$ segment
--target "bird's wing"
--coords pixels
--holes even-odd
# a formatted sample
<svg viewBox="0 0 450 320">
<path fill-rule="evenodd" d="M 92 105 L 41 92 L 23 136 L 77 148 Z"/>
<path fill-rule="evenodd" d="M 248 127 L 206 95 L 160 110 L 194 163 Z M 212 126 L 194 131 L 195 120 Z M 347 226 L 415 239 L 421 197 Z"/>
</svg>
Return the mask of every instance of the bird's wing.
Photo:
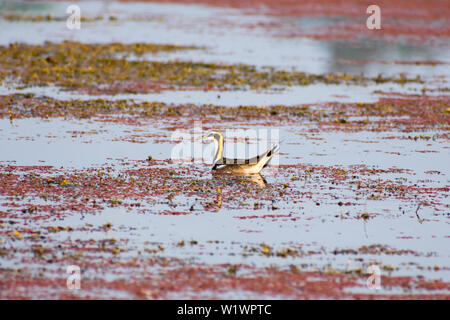
<svg viewBox="0 0 450 320">
<path fill-rule="evenodd" d="M 228 165 L 239 164 L 243 165 L 244 164 L 249 165 L 258 163 L 258 162 L 262 155 L 259 156 L 257 156 L 247 159 L 228 158 L 226 158 L 224 157 L 217 162 L 219 165 L 219 161 L 221 161 L 220 164 L 224 164 Z"/>
<path fill-rule="evenodd" d="M 216 162 L 216 164 L 228 164 L 226 165 L 239 164 L 252 165 L 258 163 L 260 159 L 267 155 L 270 152 L 275 153 L 278 151 L 278 147 L 276 144 L 275 146 L 271 146 L 267 151 L 257 156 L 247 159 L 227 158 L 223 157 Z"/>
</svg>

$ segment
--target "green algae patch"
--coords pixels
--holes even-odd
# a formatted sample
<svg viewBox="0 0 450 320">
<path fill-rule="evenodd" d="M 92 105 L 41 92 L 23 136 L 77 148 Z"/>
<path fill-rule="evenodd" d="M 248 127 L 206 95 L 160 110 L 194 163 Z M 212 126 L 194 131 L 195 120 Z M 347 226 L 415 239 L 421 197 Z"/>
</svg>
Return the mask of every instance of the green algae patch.
<svg viewBox="0 0 450 320">
<path fill-rule="evenodd" d="M 10 95 L 0 95 L 0 118 L 8 118 L 12 119 L 40 117 L 41 118 L 65 117 L 72 118 L 90 118 L 102 115 L 125 114 L 129 114 L 136 118 L 163 118 L 174 117 L 178 118 L 181 116 L 188 118 L 199 117 L 207 117 L 219 119 L 225 121 L 246 120 L 250 118 L 259 119 L 263 119 L 269 117 L 274 119 L 278 118 L 297 117 L 311 118 L 313 115 L 309 110 L 308 106 L 286 106 L 282 105 L 272 106 L 241 106 L 234 108 L 224 106 L 185 104 L 168 104 L 160 102 L 136 102 L 129 100 L 107 100 L 103 99 L 81 100 L 60 100 L 48 97 L 38 97 L 33 94 L 12 94 Z"/>
<path fill-rule="evenodd" d="M 24 86 L 46 86 L 53 85 L 70 90 L 75 90 L 91 94 L 139 93 L 158 92 L 162 90 L 179 90 L 188 89 L 221 90 L 265 89 L 318 83 L 333 84 L 359 84 L 393 82 L 397 83 L 422 82 L 421 78 L 391 77 L 386 78 L 380 75 L 374 78 L 368 78 L 362 75 L 336 74 L 311 74 L 293 70 L 287 71 L 267 67 L 259 69 L 254 66 L 241 64 L 232 65 L 182 61 L 149 61 L 142 58 L 143 54 L 154 54 L 158 52 L 170 52 L 182 50 L 200 49 L 187 46 L 147 44 L 142 43 L 128 44 L 115 43 L 107 44 L 87 44 L 66 41 L 62 43 L 47 42 L 42 45 L 19 44 L 15 43 L 8 46 L 0 46 L 0 78 L 9 81 L 18 81 Z"/>
<path fill-rule="evenodd" d="M 197 49 L 197 47 L 166 44 L 151 44 L 143 43 L 123 44 L 119 43 L 101 44 L 87 44 L 66 41 L 62 43 L 53 43 L 47 42 L 42 45 L 12 44 L 8 46 L 0 46 L 0 78 L 17 80 L 26 86 L 46 86 L 51 84 L 69 89 L 89 88 L 121 81 L 150 79 L 157 80 L 161 77 L 170 78 L 172 70 L 164 70 L 164 63 L 156 63 L 137 60 L 133 62 L 127 59 L 131 57 L 139 57 L 145 54 L 154 54 L 160 52 L 168 52 Z M 175 63 L 171 69 L 184 69 Z"/>
</svg>

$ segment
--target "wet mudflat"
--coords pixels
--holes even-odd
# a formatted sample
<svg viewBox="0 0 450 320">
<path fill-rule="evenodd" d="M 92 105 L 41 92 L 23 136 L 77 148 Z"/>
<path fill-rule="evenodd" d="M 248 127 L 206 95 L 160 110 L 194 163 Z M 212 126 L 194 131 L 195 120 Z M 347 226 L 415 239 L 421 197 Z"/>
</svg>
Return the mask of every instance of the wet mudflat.
<svg viewBox="0 0 450 320">
<path fill-rule="evenodd" d="M 9 27 L 8 37 L 2 39 L 0 105 L 0 249 L 1 298 L 119 298 L 146 299 L 183 298 L 329 298 L 448 299 L 450 295 L 449 272 L 449 133 L 450 117 L 448 40 L 445 36 L 427 35 L 433 45 L 421 45 L 410 35 L 389 33 L 361 39 L 356 29 L 345 28 L 340 37 L 316 36 L 335 22 L 330 11 L 318 18 L 285 17 L 279 6 L 270 9 L 267 15 L 253 8 L 147 3 L 81 3 L 84 16 L 82 29 L 75 32 L 68 30 L 63 19 L 67 4 L 58 2 L 2 8 L 0 24 Z M 194 125 L 201 122 L 203 130 L 278 129 L 281 152 L 259 177 L 243 178 L 211 175 L 212 148 L 208 145 L 204 154 L 191 154 L 192 161 L 176 162 L 171 158 L 174 147 L 181 142 L 179 132 L 195 133 Z M 81 267 L 81 290 L 69 290 L 66 285 L 68 265 Z M 232 155 L 232 143 L 268 146 L 267 137 L 246 140 L 226 138 L 225 153 Z M 371 264 L 381 268 L 381 289 L 371 289 L 366 286 Z M 351 26 L 359 20 L 345 10 L 338 12 Z M 424 14 L 424 23 L 441 18 Z"/>
</svg>

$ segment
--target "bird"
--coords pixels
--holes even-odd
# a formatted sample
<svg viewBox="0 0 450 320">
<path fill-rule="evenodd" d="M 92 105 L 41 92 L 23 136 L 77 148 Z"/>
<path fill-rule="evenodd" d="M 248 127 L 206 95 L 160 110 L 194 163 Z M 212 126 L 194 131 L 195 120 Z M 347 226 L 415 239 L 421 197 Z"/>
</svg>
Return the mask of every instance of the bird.
<svg viewBox="0 0 450 320">
<path fill-rule="evenodd" d="M 224 139 L 222 134 L 217 131 L 212 131 L 202 137 L 202 141 L 210 141 L 214 142 L 215 148 L 212 171 L 223 173 L 246 175 L 258 174 L 268 163 L 279 150 L 279 146 L 275 144 L 270 147 L 266 152 L 252 158 L 246 159 L 232 159 L 223 157 Z"/>
</svg>

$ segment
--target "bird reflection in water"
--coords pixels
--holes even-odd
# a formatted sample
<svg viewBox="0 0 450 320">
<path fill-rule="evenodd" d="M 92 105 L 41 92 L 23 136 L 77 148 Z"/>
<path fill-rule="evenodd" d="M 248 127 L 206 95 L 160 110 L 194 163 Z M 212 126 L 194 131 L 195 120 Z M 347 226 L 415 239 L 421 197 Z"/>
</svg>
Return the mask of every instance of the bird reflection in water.
<svg viewBox="0 0 450 320">
<path fill-rule="evenodd" d="M 227 185 L 239 183 L 240 184 L 250 184 L 259 186 L 261 188 L 265 188 L 267 185 L 265 178 L 258 173 L 257 174 L 245 175 L 230 174 L 226 174 L 219 172 L 214 172 L 213 170 L 213 179 L 216 181 Z"/>
</svg>

